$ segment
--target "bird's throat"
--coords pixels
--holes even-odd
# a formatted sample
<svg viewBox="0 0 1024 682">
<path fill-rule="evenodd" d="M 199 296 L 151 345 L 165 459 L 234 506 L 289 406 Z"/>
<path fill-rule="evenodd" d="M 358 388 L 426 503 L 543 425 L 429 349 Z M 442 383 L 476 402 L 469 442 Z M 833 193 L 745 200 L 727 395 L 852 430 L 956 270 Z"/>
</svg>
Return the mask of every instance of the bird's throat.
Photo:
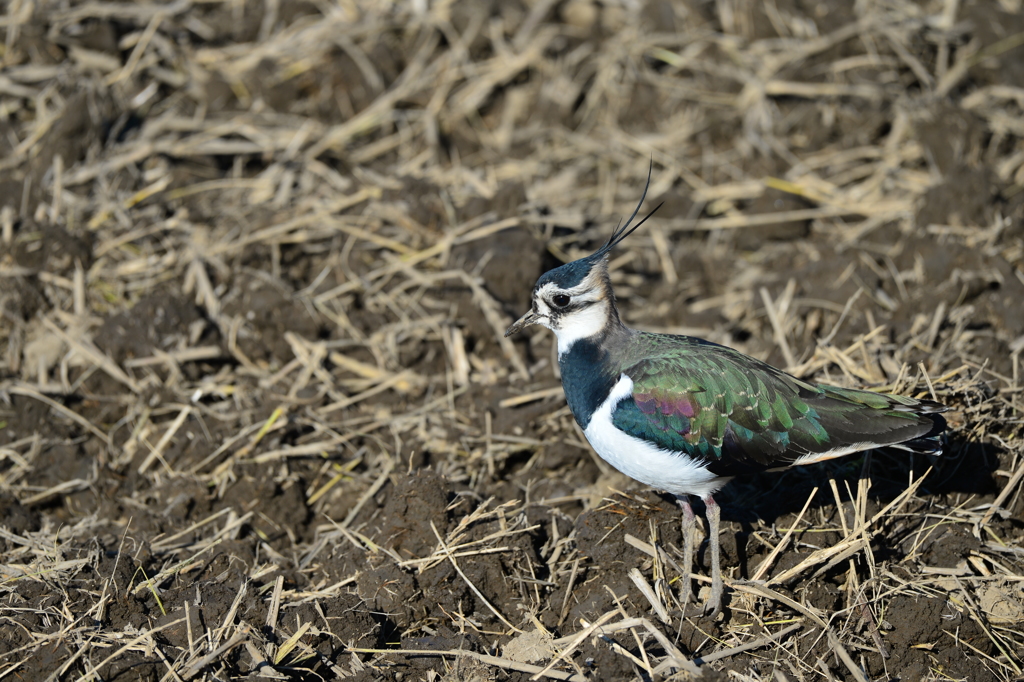
<svg viewBox="0 0 1024 682">
<path fill-rule="evenodd" d="M 587 428 L 594 413 L 609 395 L 620 374 L 614 366 L 607 348 L 602 347 L 600 336 L 580 339 L 573 343 L 567 351 L 559 354 L 559 364 L 564 392 L 568 403 L 577 422 L 583 429 Z"/>
</svg>

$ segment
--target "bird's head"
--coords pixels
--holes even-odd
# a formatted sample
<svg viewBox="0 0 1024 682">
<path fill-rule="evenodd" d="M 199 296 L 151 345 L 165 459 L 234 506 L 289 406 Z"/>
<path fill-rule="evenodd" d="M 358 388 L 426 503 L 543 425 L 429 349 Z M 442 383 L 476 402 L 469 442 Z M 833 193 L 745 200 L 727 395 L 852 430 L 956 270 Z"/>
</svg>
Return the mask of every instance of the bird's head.
<svg viewBox="0 0 1024 682">
<path fill-rule="evenodd" d="M 505 337 L 517 333 L 528 325 L 538 324 L 551 329 L 557 336 L 560 356 L 577 340 L 598 335 L 610 325 L 620 323 L 608 272 L 608 257 L 611 250 L 646 221 L 660 205 L 635 225 L 631 224 L 644 200 L 650 181 L 650 174 L 638 207 L 624 225 L 615 230 L 606 243 L 593 254 L 550 270 L 539 278 L 533 290 L 531 309 L 507 329 Z"/>
<path fill-rule="evenodd" d="M 540 277 L 533 290 L 531 309 L 509 328 L 504 335 L 509 336 L 532 324 L 538 324 L 553 330 L 558 338 L 560 352 L 577 339 L 593 336 L 603 330 L 612 316 L 617 316 L 607 266 L 607 253 L 599 253 L 572 262 L 549 271 Z"/>
</svg>

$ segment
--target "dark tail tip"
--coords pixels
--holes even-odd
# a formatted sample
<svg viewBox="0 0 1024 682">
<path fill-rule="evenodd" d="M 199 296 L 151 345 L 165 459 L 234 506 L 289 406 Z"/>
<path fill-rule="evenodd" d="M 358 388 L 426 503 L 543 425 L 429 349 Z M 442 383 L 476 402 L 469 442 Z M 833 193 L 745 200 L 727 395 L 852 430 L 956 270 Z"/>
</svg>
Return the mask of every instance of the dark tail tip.
<svg viewBox="0 0 1024 682">
<path fill-rule="evenodd" d="M 948 429 L 947 419 L 937 412 L 931 412 L 920 415 L 925 419 L 932 421 L 932 426 L 930 430 L 919 438 L 926 439 L 935 439 Z M 948 409 L 944 405 L 942 411 Z"/>
<path fill-rule="evenodd" d="M 919 454 L 933 455 L 942 453 L 942 443 L 939 436 L 947 430 L 947 423 L 944 417 L 936 413 L 926 413 L 920 415 L 923 423 L 926 419 L 932 422 L 931 428 L 924 434 L 911 440 L 889 446 L 890 447 Z"/>
</svg>

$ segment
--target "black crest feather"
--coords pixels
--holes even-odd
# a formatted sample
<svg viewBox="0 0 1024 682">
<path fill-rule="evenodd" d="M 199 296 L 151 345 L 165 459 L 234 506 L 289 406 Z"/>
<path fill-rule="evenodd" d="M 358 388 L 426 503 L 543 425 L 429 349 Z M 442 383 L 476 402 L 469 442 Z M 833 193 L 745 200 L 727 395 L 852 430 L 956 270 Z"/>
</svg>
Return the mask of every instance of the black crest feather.
<svg viewBox="0 0 1024 682">
<path fill-rule="evenodd" d="M 549 271 L 540 277 L 535 286 L 535 290 L 540 289 L 549 282 L 553 282 L 563 289 L 569 289 L 579 285 L 588 274 L 596 267 L 605 268 L 605 258 L 612 249 L 647 221 L 661 205 L 657 206 L 635 225 L 631 225 L 638 213 L 646 197 L 650 184 L 653 167 L 653 161 L 640 202 L 624 225 L 617 227 L 604 245 L 591 255 L 565 264 Z"/>
<path fill-rule="evenodd" d="M 650 185 L 653 168 L 653 159 L 649 168 L 648 177 L 641 197 L 636 207 L 624 225 L 616 228 L 606 243 L 591 256 L 591 258 L 599 258 L 609 253 L 612 249 L 640 227 L 663 205 L 663 202 L 659 204 L 653 209 L 635 225 L 630 225 L 637 215 L 646 197 Z"/>
</svg>

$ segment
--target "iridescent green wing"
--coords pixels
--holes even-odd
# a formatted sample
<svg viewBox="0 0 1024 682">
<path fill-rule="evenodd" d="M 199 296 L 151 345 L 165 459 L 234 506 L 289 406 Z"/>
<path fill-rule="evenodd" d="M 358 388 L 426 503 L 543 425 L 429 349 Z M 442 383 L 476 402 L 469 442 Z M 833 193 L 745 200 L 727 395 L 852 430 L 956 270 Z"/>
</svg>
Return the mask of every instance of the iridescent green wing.
<svg viewBox="0 0 1024 682">
<path fill-rule="evenodd" d="M 716 474 L 727 475 L 784 466 L 803 458 L 808 461 L 930 436 L 937 427 L 939 405 L 901 397 L 806 383 L 755 359 L 728 348 L 689 337 L 648 335 L 636 352 L 627 355 L 622 372 L 633 381 L 632 397 L 621 401 L 611 416 L 615 427 L 664 449 L 678 451 L 707 462 Z"/>
</svg>

